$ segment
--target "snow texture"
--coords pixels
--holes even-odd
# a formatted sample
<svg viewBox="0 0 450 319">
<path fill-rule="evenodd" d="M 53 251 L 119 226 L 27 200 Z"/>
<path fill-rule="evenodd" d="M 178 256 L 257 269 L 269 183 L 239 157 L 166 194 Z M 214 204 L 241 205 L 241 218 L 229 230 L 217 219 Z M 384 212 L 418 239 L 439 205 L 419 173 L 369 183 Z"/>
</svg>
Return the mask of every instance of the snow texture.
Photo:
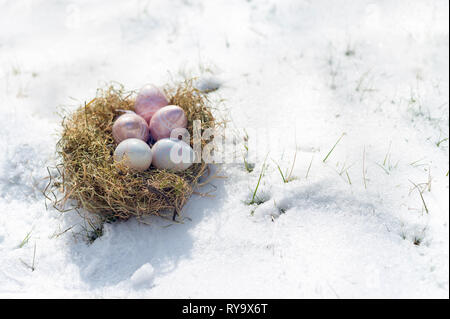
<svg viewBox="0 0 450 319">
<path fill-rule="evenodd" d="M 249 297 L 310 298 L 449 298 L 449 182 L 448 178 L 449 92 L 449 5 L 447 1 L 303 1 L 299 0 L 155 1 L 0 1 L 0 195 L 0 297 L 179 298 Z M 253 172 L 247 172 L 243 163 L 224 164 L 218 174 L 227 176 L 198 191 L 211 193 L 214 197 L 193 196 L 183 210 L 184 222 L 177 225 L 161 219 L 149 219 L 149 225 L 134 220 L 106 225 L 101 236 L 90 245 L 82 236 L 83 219 L 74 211 L 61 214 L 45 204 L 42 193 L 48 181 L 47 166 L 56 165 L 55 146 L 59 131 L 61 106 L 70 111 L 94 96 L 96 89 L 113 80 L 133 90 L 147 83 L 163 84 L 185 76 L 199 76 L 198 87 L 210 91 L 211 99 L 225 99 L 222 111 L 239 134 L 247 130 L 249 147 L 258 151 Z M 248 205 L 263 168 L 256 204 Z M 290 183 L 284 183 L 277 164 L 283 173 L 290 170 L 296 154 Z M 334 144 L 342 136 L 332 153 L 323 161 Z M 235 150 L 244 151 L 240 141 Z"/>
</svg>

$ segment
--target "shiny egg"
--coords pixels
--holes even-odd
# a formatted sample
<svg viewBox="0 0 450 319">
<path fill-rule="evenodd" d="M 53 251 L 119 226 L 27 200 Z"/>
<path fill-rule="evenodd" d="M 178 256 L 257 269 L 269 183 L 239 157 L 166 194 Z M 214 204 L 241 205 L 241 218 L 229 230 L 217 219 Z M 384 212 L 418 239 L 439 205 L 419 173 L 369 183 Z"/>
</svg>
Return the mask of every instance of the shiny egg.
<svg viewBox="0 0 450 319">
<path fill-rule="evenodd" d="M 183 109 L 178 106 L 174 105 L 170 105 L 162 108 L 156 112 L 153 116 L 150 121 L 149 127 L 151 136 L 157 141 L 163 138 L 169 138 L 171 133 L 173 129 L 178 128 L 187 128 L 187 118 Z"/>
<path fill-rule="evenodd" d="M 141 140 L 146 142 L 149 137 L 149 128 L 146 121 L 140 116 L 133 112 L 123 114 L 117 118 L 113 125 L 112 129 L 112 133 L 115 141 L 119 143 L 126 139 L 131 138 L 137 138 Z"/>
<path fill-rule="evenodd" d="M 181 140 L 165 138 L 161 139 L 154 144 L 152 148 L 153 157 L 152 162 L 153 166 L 159 169 L 170 169 L 176 171 L 182 171 L 190 167 L 193 163 L 195 159 L 195 154 L 192 148 L 187 144 Z"/>
<path fill-rule="evenodd" d="M 155 86 L 151 85 L 147 85 L 140 89 L 137 97 L 135 101 L 134 109 L 137 114 L 141 116 L 149 123 L 151 118 L 157 111 L 163 107 L 168 105 L 169 103 L 165 95 L 160 89 Z"/>
<path fill-rule="evenodd" d="M 117 162 L 123 163 L 125 166 L 138 171 L 143 171 L 149 168 L 152 162 L 152 151 L 149 145 L 145 142 L 139 139 L 135 138 L 130 138 L 121 142 L 116 148 L 114 152 L 114 161 Z"/>
</svg>

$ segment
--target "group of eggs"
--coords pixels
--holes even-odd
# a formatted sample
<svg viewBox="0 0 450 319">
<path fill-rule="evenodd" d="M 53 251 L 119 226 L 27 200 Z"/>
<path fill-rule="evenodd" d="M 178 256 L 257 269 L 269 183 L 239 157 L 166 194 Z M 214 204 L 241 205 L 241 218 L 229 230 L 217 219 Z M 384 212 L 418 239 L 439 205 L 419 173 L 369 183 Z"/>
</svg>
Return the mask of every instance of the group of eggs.
<svg viewBox="0 0 450 319">
<path fill-rule="evenodd" d="M 112 128 L 113 138 L 118 144 L 114 152 L 114 161 L 121 162 L 126 166 L 138 171 L 144 171 L 152 165 L 159 169 L 171 169 L 177 171 L 181 171 L 188 168 L 192 165 L 194 158 L 194 152 L 190 146 L 177 138 L 170 138 L 171 134 L 174 129 L 187 127 L 187 118 L 183 109 L 175 105 L 169 105 L 169 102 L 161 90 L 148 84 L 141 89 L 135 101 L 134 112 L 130 111 L 119 116 L 115 121 Z M 155 142 L 151 148 L 148 143 L 150 136 Z"/>
</svg>

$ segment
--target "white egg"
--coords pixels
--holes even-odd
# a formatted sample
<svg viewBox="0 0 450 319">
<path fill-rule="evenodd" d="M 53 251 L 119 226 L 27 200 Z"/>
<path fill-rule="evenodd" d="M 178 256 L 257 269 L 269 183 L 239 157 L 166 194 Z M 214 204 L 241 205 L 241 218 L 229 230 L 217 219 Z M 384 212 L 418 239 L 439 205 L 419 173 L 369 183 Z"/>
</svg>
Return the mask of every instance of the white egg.
<svg viewBox="0 0 450 319">
<path fill-rule="evenodd" d="M 171 169 L 177 171 L 181 171 L 186 169 L 190 167 L 194 161 L 195 157 L 194 151 L 189 145 L 182 141 L 177 139 L 164 138 L 158 141 L 154 144 L 152 148 L 153 158 L 152 163 L 156 168 L 161 169 Z"/>
<path fill-rule="evenodd" d="M 123 162 L 124 165 L 128 167 L 139 171 L 143 171 L 149 168 L 152 162 L 152 151 L 149 145 L 145 142 L 139 139 L 135 138 L 131 138 L 123 141 L 116 147 L 114 154 L 114 160 L 117 162 Z"/>
</svg>

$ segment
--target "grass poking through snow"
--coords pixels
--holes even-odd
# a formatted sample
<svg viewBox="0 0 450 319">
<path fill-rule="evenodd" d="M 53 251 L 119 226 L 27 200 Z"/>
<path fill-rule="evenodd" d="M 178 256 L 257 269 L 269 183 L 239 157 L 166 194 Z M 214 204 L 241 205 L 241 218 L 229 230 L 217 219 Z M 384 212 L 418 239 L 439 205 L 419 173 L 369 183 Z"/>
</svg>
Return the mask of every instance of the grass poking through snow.
<svg viewBox="0 0 450 319">
<path fill-rule="evenodd" d="M 261 182 L 263 176 L 267 167 L 266 164 L 268 153 L 266 156 L 263 164 L 261 170 L 258 180 L 257 184 L 253 192 L 252 198 L 248 204 L 251 205 L 256 204 L 260 204 L 262 203 L 257 196 L 257 192 Z"/>
<path fill-rule="evenodd" d="M 32 263 L 31 266 L 25 262 L 21 259 L 20 260 L 23 264 L 33 272 L 35 269 L 35 265 L 36 249 L 36 242 L 34 246 L 34 247 Z"/>
<path fill-rule="evenodd" d="M 429 214 L 429 210 L 424 199 L 423 194 L 423 190 L 421 190 L 419 186 L 410 180 L 409 180 L 412 185 L 413 183 L 414 189 L 417 189 L 419 193 L 421 200 L 423 204 L 423 206 L 427 214 Z"/>
<path fill-rule="evenodd" d="M 341 140 L 346 134 L 345 132 L 344 132 L 337 141 L 328 153 L 323 160 L 323 164 L 324 163 L 326 162 L 328 158 L 334 150 L 335 148 Z"/>
<path fill-rule="evenodd" d="M 292 164 L 289 173 L 287 169 L 284 175 L 279 164 L 273 160 L 273 161 L 277 167 L 278 170 L 281 176 L 284 183 L 289 183 L 289 182 L 294 180 L 296 178 L 292 176 L 292 175 L 296 160 L 297 156 L 297 151 L 296 149 L 294 156 Z"/>
<path fill-rule="evenodd" d="M 254 170 L 254 164 L 249 163 L 248 160 L 247 161 L 249 151 L 248 144 L 249 137 L 247 131 L 245 130 L 244 129 L 245 135 L 243 139 L 244 141 L 244 146 L 245 152 L 243 156 L 244 165 L 247 172 L 250 173 Z"/>
<path fill-rule="evenodd" d="M 33 230 L 30 230 L 26 235 L 22 241 L 19 245 L 18 248 L 22 248 L 23 247 L 28 243 L 30 238 L 31 238 L 31 234 Z"/>
<path fill-rule="evenodd" d="M 314 157 L 313 155 L 312 157 L 306 173 L 305 178 L 306 179 L 308 179 L 309 174 L 311 169 Z"/>
</svg>

